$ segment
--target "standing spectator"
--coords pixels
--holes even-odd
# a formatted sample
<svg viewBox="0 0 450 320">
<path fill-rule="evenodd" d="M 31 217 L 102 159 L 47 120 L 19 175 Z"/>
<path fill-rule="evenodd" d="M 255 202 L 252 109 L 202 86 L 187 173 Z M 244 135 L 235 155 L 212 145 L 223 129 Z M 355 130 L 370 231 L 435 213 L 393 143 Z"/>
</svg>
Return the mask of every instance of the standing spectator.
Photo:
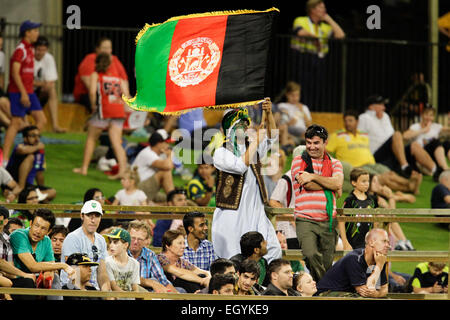
<svg viewBox="0 0 450 320">
<path fill-rule="evenodd" d="M 54 271 L 64 270 L 70 278 L 74 276 L 74 270 L 64 262 L 55 262 L 51 241 L 47 234 L 53 228 L 55 221 L 55 217 L 52 211 L 45 209 L 36 209 L 34 217 L 29 228 L 16 230 L 10 236 L 10 240 L 14 256 L 14 265 L 19 269 L 27 273 L 40 273 L 45 280 L 44 285 L 46 288 L 61 289 L 61 284 L 59 280 L 59 275 Z"/>
<path fill-rule="evenodd" d="M 175 287 L 181 287 L 188 293 L 193 293 L 200 289 L 209 285 L 209 281 L 211 277 L 209 272 L 198 268 L 188 261 L 182 258 L 185 247 L 185 239 L 183 233 L 177 230 L 169 230 L 164 233 L 162 240 L 162 252 L 158 256 L 159 261 L 165 272 L 168 276 L 169 280 L 173 283 Z"/>
<path fill-rule="evenodd" d="M 294 274 L 293 283 L 293 284 L 292 288 L 298 292 L 299 292 L 301 296 L 306 297 L 312 297 L 317 291 L 316 283 L 310 274 L 303 271 L 299 271 L 301 272 Z"/>
<path fill-rule="evenodd" d="M 174 189 L 172 170 L 174 167 L 173 162 L 168 159 L 172 159 L 172 151 L 164 138 L 158 132 L 154 132 L 149 138 L 149 146 L 140 151 L 132 165 L 133 167 L 137 166 L 140 179 L 139 189 L 143 190 L 147 196 L 147 199 L 155 202 L 164 202 L 165 199 L 159 195 L 159 191 L 162 187 L 167 194 Z"/>
<path fill-rule="evenodd" d="M 121 95 L 125 92 L 125 80 L 117 74 L 112 72 L 109 68 L 111 61 L 110 55 L 103 53 L 99 53 L 95 60 L 95 71 L 90 75 L 89 95 L 92 111 L 92 115 L 88 122 L 88 129 L 82 164 L 81 168 L 74 168 L 73 172 L 78 173 L 83 175 L 87 175 L 88 169 L 95 147 L 96 142 L 99 138 L 102 132 L 107 129 L 109 138 L 114 154 L 119 166 L 119 170 L 117 174 L 109 178 L 114 179 L 121 178 L 126 170 L 127 163 L 127 159 L 125 151 L 122 145 L 122 132 L 125 115 L 124 102 Z"/>
<path fill-rule="evenodd" d="M 439 179 L 439 184 L 434 187 L 432 191 L 431 198 L 431 208 L 440 209 L 445 209 L 450 208 L 450 170 L 446 170 L 440 174 Z"/>
<path fill-rule="evenodd" d="M 403 137 L 407 140 L 415 141 L 421 145 L 431 157 L 438 167 L 433 177 L 436 182 L 438 181 L 439 175 L 443 170 L 448 170 L 449 168 L 447 164 L 447 155 L 449 153 L 449 149 L 446 150 L 439 139 L 443 127 L 441 124 L 434 122 L 436 111 L 433 107 L 429 106 L 429 107 L 424 108 L 421 114 L 421 119 L 419 123 L 415 123 L 410 126 L 408 130 L 403 133 Z M 450 160 L 449 156 L 448 160 Z"/>
<path fill-rule="evenodd" d="M 21 41 L 13 53 L 10 60 L 10 76 L 8 90 L 9 97 L 11 105 L 11 113 L 12 117 L 11 122 L 5 134 L 3 149 L 3 159 L 4 167 L 9 159 L 10 151 L 17 133 L 24 127 L 26 114 L 30 113 L 34 119 L 37 127 L 42 131 L 47 121 L 33 87 L 34 75 L 34 55 L 33 44 L 38 40 L 40 23 L 36 23 L 26 20 L 20 25 L 20 35 Z"/>
<path fill-rule="evenodd" d="M 187 198 L 195 202 L 196 205 L 201 206 L 214 206 L 215 202 L 214 188 L 215 184 L 215 167 L 211 164 L 206 163 L 198 164 L 196 171 L 194 173 L 194 177 L 187 183 L 186 190 L 187 194 Z"/>
<path fill-rule="evenodd" d="M 0 30 L 0 122 L 6 127 L 10 126 L 11 121 L 10 102 L 7 95 L 5 91 L 5 81 L 4 77 L 5 71 L 5 55 L 3 51 L 3 36 Z"/>
<path fill-rule="evenodd" d="M 112 42 L 109 38 L 103 37 L 97 41 L 95 48 L 95 52 L 86 55 L 78 67 L 78 72 L 75 77 L 75 83 L 73 93 L 75 101 L 85 106 L 89 112 L 93 111 L 89 97 L 90 76 L 95 70 L 95 61 L 98 54 L 105 53 L 109 55 L 111 59 L 111 63 L 108 68 L 107 72 L 115 75 L 124 80 L 124 84 L 123 93 L 127 96 L 129 96 L 129 90 L 128 77 L 124 67 L 118 58 L 112 54 Z"/>
<path fill-rule="evenodd" d="M 366 236 L 365 248 L 361 248 L 355 249 L 336 262 L 331 268 L 317 284 L 318 294 L 322 296 L 351 296 L 374 297 L 385 297 L 388 292 L 388 281 L 385 266 L 387 254 L 390 248 L 388 235 L 386 231 L 378 228 L 373 228 Z M 377 287 L 378 280 L 380 280 L 380 288 Z"/>
<path fill-rule="evenodd" d="M 335 219 L 337 213 L 336 208 L 336 195 L 341 193 L 343 181 L 343 173 L 340 161 L 330 157 L 325 151 L 328 138 L 328 132 L 324 127 L 317 125 L 311 125 L 305 133 L 306 149 L 301 155 L 292 159 L 291 174 L 294 179 L 295 201 L 294 215 L 296 219 L 297 236 L 305 259 L 306 265 L 314 279 L 318 281 L 332 265 L 337 237 L 336 227 L 337 223 Z"/>
<path fill-rule="evenodd" d="M 163 234 L 168 230 L 178 230 L 185 234 L 182 219 L 176 219 L 172 220 L 168 219 L 161 219 L 156 222 L 155 227 L 153 230 L 153 238 L 152 245 L 156 247 L 161 247 L 162 243 L 161 244 Z M 167 206 L 187 206 L 186 195 L 185 190 L 177 188 L 168 193 L 167 198 Z"/>
<path fill-rule="evenodd" d="M 65 133 L 67 130 L 60 127 L 58 123 L 58 98 L 55 83 L 58 78 L 58 75 L 55 60 L 52 54 L 48 52 L 49 46 L 49 42 L 47 38 L 43 36 L 39 36 L 35 44 L 34 71 L 34 91 L 38 98 L 42 107 L 48 103 L 54 133 Z"/>
<path fill-rule="evenodd" d="M 293 280 L 293 274 L 291 266 L 288 260 L 281 259 L 277 259 L 272 261 L 269 265 L 270 283 L 267 288 L 263 293 L 263 295 L 286 296 L 300 296 L 293 288 L 292 290 Z"/>
<path fill-rule="evenodd" d="M 241 236 L 240 243 L 241 253 L 237 254 L 229 259 L 234 262 L 238 270 L 240 270 L 240 266 L 243 261 L 247 259 L 253 260 L 257 262 L 259 266 L 259 273 L 258 284 L 267 287 L 270 281 L 270 276 L 268 272 L 268 262 L 264 257 L 267 253 L 267 242 L 264 238 L 262 234 L 256 231 L 249 231 Z"/>
<path fill-rule="evenodd" d="M 108 291 L 111 289 L 109 279 L 106 270 L 105 260 L 107 255 L 107 247 L 105 239 L 97 232 L 103 212 L 101 203 L 95 200 L 89 200 L 84 203 L 80 214 L 82 223 L 81 227 L 69 233 L 64 241 L 62 249 L 61 261 L 65 261 L 67 257 L 74 253 L 86 253 L 92 261 L 99 263 L 98 267 L 93 266 L 92 274 L 90 282 L 97 290 Z M 67 275 L 63 272 L 61 272 L 61 277 L 63 284 L 68 283 Z"/>
<path fill-rule="evenodd" d="M 51 230 L 49 234 L 48 235 L 52 243 L 53 252 L 54 252 L 55 261 L 61 261 L 62 246 L 65 239 L 66 238 L 69 231 L 65 226 L 61 225 L 55 225 Z"/>
<path fill-rule="evenodd" d="M 222 129 L 228 141 L 214 151 L 213 160 L 217 173 L 216 208 L 212 225 L 212 240 L 216 254 L 221 257 L 229 258 L 240 252 L 239 246 L 240 236 L 249 231 L 259 231 L 267 241 L 267 261 L 281 257 L 281 249 L 272 224 L 265 214 L 264 206 L 268 204 L 268 196 L 261 173 L 259 158 L 266 156 L 272 144 L 277 142 L 278 136 L 270 136 L 276 127 L 272 111 L 272 103 L 268 97 L 262 103 L 263 116 L 268 122 L 266 129 L 260 129 L 256 134 L 254 130 L 248 130 L 251 124 L 247 109 L 233 109 L 224 115 L 222 122 Z"/>
<path fill-rule="evenodd" d="M 140 285 L 150 291 L 153 291 L 157 293 L 178 292 L 167 278 L 163 270 L 155 253 L 147 247 L 151 232 L 149 226 L 143 222 L 138 220 L 134 220 L 129 223 L 128 230 L 131 238 L 131 242 L 129 250 L 129 254 L 140 263 Z"/>
<path fill-rule="evenodd" d="M 378 204 L 377 199 L 368 193 L 370 182 L 370 175 L 366 170 L 359 168 L 354 168 L 350 174 L 350 180 L 354 188 L 354 189 L 344 201 L 344 208 L 377 208 Z M 365 237 L 367 233 L 373 227 L 373 223 L 369 222 L 338 222 L 339 233 L 342 240 L 344 250 L 352 250 L 357 248 L 361 248 L 365 246 Z"/>
<path fill-rule="evenodd" d="M 46 197 L 39 201 L 49 202 L 56 197 L 56 190 L 45 185 L 44 170 L 45 172 L 45 145 L 40 140 L 40 131 L 38 127 L 32 125 L 26 127 L 22 130 L 23 142 L 15 146 L 12 153 L 6 168 L 13 178 L 17 181 L 20 188 L 22 189 L 28 186 L 32 186 L 36 189 L 38 193 L 41 193 Z"/>
<path fill-rule="evenodd" d="M 261 295 L 264 290 L 264 288 L 258 284 L 259 273 L 260 269 L 258 264 L 255 260 L 247 259 L 240 264 L 238 272 L 238 278 L 235 284 L 234 291 L 234 295 Z"/>
<path fill-rule="evenodd" d="M 415 269 L 414 273 L 411 279 L 412 293 L 448 293 L 448 274 L 449 270 L 448 266 L 444 263 L 430 262 L 424 262 L 418 264 Z"/>
<path fill-rule="evenodd" d="M 0 206 L 0 274 L 0 278 L 3 278 L 0 282 L 2 283 L 0 286 L 18 287 L 27 288 L 35 288 L 36 276 L 32 273 L 26 273 L 17 268 L 13 264 L 13 250 L 10 241 L 9 233 L 5 232 L 6 226 L 9 222 L 9 212 L 4 206 Z M 16 300 L 31 300 L 35 298 L 31 296 L 19 295 L 13 298 Z M 1 273 L 5 275 L 4 277 Z"/>
<path fill-rule="evenodd" d="M 129 232 L 121 228 L 116 228 L 103 237 L 108 238 L 110 255 L 106 257 L 105 261 L 107 273 L 109 278 L 112 291 L 132 291 L 137 292 L 139 291 L 138 287 L 140 283 L 139 261 L 129 256 L 127 252 L 131 243 L 131 238 Z"/>
<path fill-rule="evenodd" d="M 235 282 L 235 278 L 231 275 L 227 274 L 215 274 L 215 275 L 211 277 L 208 288 L 208 293 L 212 294 L 227 295 L 234 295 L 233 290 Z"/>
<path fill-rule="evenodd" d="M 93 262 L 88 256 L 87 254 L 73 253 L 67 259 L 67 264 L 71 266 L 76 272 L 76 276 L 69 282 L 62 287 L 62 289 L 73 290 L 92 290 L 96 291 L 96 288 L 90 284 L 90 280 L 92 272 L 91 266 L 98 266 L 98 262 Z M 100 300 L 100 298 L 82 297 L 77 297 L 65 296 L 63 300 Z"/>
<path fill-rule="evenodd" d="M 385 111 L 388 100 L 379 95 L 370 95 L 366 101 L 366 106 L 367 110 L 359 116 L 358 130 L 368 133 L 370 144 L 370 150 L 374 156 L 376 162 L 384 164 L 392 170 L 409 179 L 413 171 L 420 172 L 415 163 L 417 162 L 429 170 L 433 174 L 439 169 L 425 150 L 416 141 L 405 147 L 402 134 L 394 129 L 389 116 Z"/>
<path fill-rule="evenodd" d="M 214 252 L 214 248 L 212 243 L 206 239 L 208 228 L 206 219 L 204 214 L 199 212 L 187 212 L 183 218 L 183 224 L 186 234 L 185 244 L 186 246 L 182 258 L 190 262 L 197 267 L 204 270 L 209 271 L 212 262 L 217 258 Z"/>
</svg>

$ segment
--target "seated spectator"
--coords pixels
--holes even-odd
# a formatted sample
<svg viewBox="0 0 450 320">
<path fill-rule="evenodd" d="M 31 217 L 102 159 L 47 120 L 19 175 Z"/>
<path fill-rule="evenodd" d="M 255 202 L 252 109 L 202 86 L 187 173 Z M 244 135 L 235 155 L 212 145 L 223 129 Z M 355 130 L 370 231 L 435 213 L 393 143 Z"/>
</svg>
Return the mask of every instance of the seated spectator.
<svg viewBox="0 0 450 320">
<path fill-rule="evenodd" d="M 359 116 L 358 130 L 368 133 L 370 144 L 370 150 L 374 156 L 376 162 L 384 164 L 392 170 L 397 172 L 406 178 L 410 179 L 413 170 L 419 172 L 416 162 L 428 169 L 433 176 L 439 169 L 425 150 L 416 141 L 405 147 L 403 141 L 403 136 L 399 131 L 395 131 L 388 115 L 385 111 L 388 100 L 378 95 L 373 95 L 367 98 L 366 103 L 367 111 Z"/>
<path fill-rule="evenodd" d="M 370 136 L 365 132 L 358 130 L 358 113 L 354 110 L 346 110 L 343 116 L 344 124 L 344 129 L 336 131 L 330 135 L 326 150 L 335 155 L 335 157 L 341 161 L 344 171 L 344 179 L 343 192 L 350 192 L 353 188 L 349 179 L 351 170 L 354 168 L 360 167 L 366 170 L 371 174 L 379 176 L 380 183 L 396 191 L 409 192 L 418 194 L 422 179 L 422 175 L 414 170 L 409 179 L 399 175 L 388 167 L 380 163 L 376 163 L 370 148 Z"/>
<path fill-rule="evenodd" d="M 208 286 L 209 290 L 208 293 L 212 294 L 227 295 L 234 295 L 233 291 L 235 280 L 236 279 L 232 276 L 234 275 L 226 274 L 214 274 L 216 275 L 212 276 Z"/>
<path fill-rule="evenodd" d="M 93 110 L 90 102 L 88 89 L 90 82 L 90 77 L 95 70 L 95 61 L 98 54 L 105 53 L 109 55 L 111 59 L 111 63 L 108 68 L 107 71 L 120 76 L 121 79 L 124 79 L 124 94 L 129 97 L 130 96 L 129 91 L 128 77 L 124 67 L 118 58 L 112 54 L 112 42 L 109 38 L 103 37 L 97 41 L 95 48 L 95 52 L 86 55 L 78 67 L 78 71 L 75 77 L 75 83 L 73 93 L 75 101 L 85 106 L 90 113 Z"/>
<path fill-rule="evenodd" d="M 288 249 L 287 242 L 286 238 L 282 230 L 276 230 L 277 237 L 280 243 L 280 245 L 282 250 L 286 250 Z M 301 271 L 304 271 L 304 261 L 294 260 L 290 260 L 290 262 L 292 269 L 294 273 Z"/>
<path fill-rule="evenodd" d="M 234 277 L 236 274 L 235 264 L 230 260 L 225 258 L 218 258 L 211 263 L 210 270 L 211 277 L 212 277 L 217 274 L 226 274 L 231 275 Z M 208 286 L 207 288 L 202 288 L 201 290 L 194 292 L 196 293 L 207 294 L 209 290 Z"/>
<path fill-rule="evenodd" d="M 49 46 L 49 42 L 47 38 L 43 36 L 39 36 L 34 46 L 35 47 L 34 66 L 34 91 L 39 100 L 42 107 L 43 107 L 48 103 L 54 133 L 65 133 L 67 130 L 60 127 L 58 123 L 58 98 L 55 85 L 58 75 L 55 60 L 52 54 L 48 52 Z"/>
<path fill-rule="evenodd" d="M 53 252 L 54 252 L 55 261 L 61 261 L 61 257 L 62 247 L 64 240 L 69 232 L 69 231 L 65 226 L 61 225 L 55 225 L 51 230 L 49 234 L 48 235 L 52 243 Z"/>
<path fill-rule="evenodd" d="M 152 291 L 157 293 L 178 292 L 172 284 L 167 278 L 162 268 L 156 255 L 148 246 L 150 239 L 151 231 L 149 226 L 141 220 L 134 220 L 129 223 L 128 230 L 131 238 L 131 242 L 129 250 L 129 254 L 140 263 L 140 285 L 149 291 Z"/>
<path fill-rule="evenodd" d="M 110 255 L 106 257 L 105 261 L 107 274 L 109 278 L 112 291 L 129 291 L 138 292 L 140 281 L 139 262 L 135 259 L 127 254 L 129 248 L 131 243 L 131 237 L 127 230 L 120 228 L 115 228 L 111 233 L 104 235 L 109 243 L 109 251 Z"/>
<path fill-rule="evenodd" d="M 245 259 L 240 265 L 238 272 L 238 277 L 234 287 L 234 295 L 261 295 L 265 288 L 261 286 L 257 283 L 259 277 L 260 269 L 258 263 L 254 260 L 249 259 Z"/>
<path fill-rule="evenodd" d="M 449 270 L 445 263 L 429 262 L 424 262 L 418 264 L 415 269 L 414 273 L 411 279 L 411 285 L 413 293 L 420 293 L 424 294 L 433 293 L 448 293 L 448 274 Z"/>
<path fill-rule="evenodd" d="M 240 266 L 243 261 L 247 259 L 255 260 L 258 264 L 260 268 L 258 282 L 258 284 L 267 287 L 270 281 L 270 275 L 268 272 L 268 262 L 264 257 L 267 253 L 267 242 L 262 235 L 262 234 L 256 231 L 251 231 L 242 235 L 240 239 L 240 243 L 241 253 L 234 256 L 229 259 L 234 262 L 238 270 L 240 270 Z"/>
<path fill-rule="evenodd" d="M 15 200 L 22 189 L 20 187 L 10 174 L 5 168 L 1 167 L 0 168 L 0 185 L 3 191 L 3 194 L 6 200 L 6 202 L 12 202 Z"/>
<path fill-rule="evenodd" d="M 10 241 L 9 233 L 5 232 L 6 227 L 9 222 L 9 211 L 4 207 L 0 205 L 0 287 L 11 287 L 34 288 L 37 286 L 35 284 L 36 278 L 33 273 L 26 273 L 13 266 L 13 250 Z M 33 300 L 35 297 L 23 295 L 17 295 L 13 300 Z M 5 295 L 7 299 L 12 298 L 8 295 Z"/>
<path fill-rule="evenodd" d="M 211 263 L 217 258 L 215 254 L 212 242 L 206 239 L 208 230 L 207 221 L 204 213 L 196 212 L 187 212 L 183 218 L 183 225 L 186 233 L 185 248 L 182 258 L 188 261 L 197 267 L 206 271 L 210 270 Z"/>
<path fill-rule="evenodd" d="M 174 220 L 166 219 L 161 219 L 156 222 L 155 227 L 153 230 L 153 240 L 152 245 L 156 247 L 161 247 L 161 243 L 163 234 L 168 230 L 178 230 L 184 234 L 185 232 L 183 225 L 182 219 L 172 219 Z M 177 188 L 168 193 L 167 198 L 167 206 L 187 206 L 186 198 L 186 194 L 184 189 Z"/>
<path fill-rule="evenodd" d="M 180 287 L 186 290 L 187 293 L 193 293 L 200 289 L 209 285 L 209 281 L 211 277 L 209 272 L 198 268 L 188 261 L 182 258 L 185 247 L 185 239 L 183 233 L 177 230 L 169 230 L 164 233 L 162 240 L 162 252 L 158 256 L 159 261 L 165 272 L 168 278 L 173 284 L 176 287 Z"/>
<path fill-rule="evenodd" d="M 45 166 L 45 145 L 40 140 L 40 130 L 35 126 L 27 126 L 22 130 L 23 142 L 15 146 L 8 163 L 6 169 L 17 183 L 21 189 L 25 188 L 27 186 L 33 186 L 46 197 L 39 202 L 48 203 L 56 197 L 56 190 L 50 187 L 45 186 L 44 176 Z"/>
<path fill-rule="evenodd" d="M 5 75 L 4 77 L 6 67 L 5 64 L 5 55 L 3 51 L 2 52 L 3 46 L 3 36 L 0 31 L 0 124 L 6 127 L 8 127 L 11 122 L 10 102 L 7 95 L 5 91 Z"/>
<path fill-rule="evenodd" d="M 62 289 L 73 290 L 80 290 L 84 291 L 88 290 L 92 290 L 96 291 L 96 288 L 90 284 L 90 280 L 92 272 L 91 266 L 98 266 L 98 263 L 91 260 L 87 254 L 78 253 L 74 253 L 69 256 L 66 261 L 68 265 L 72 267 L 75 271 L 76 276 L 72 280 L 72 281 L 62 286 Z M 65 296 L 63 300 L 101 300 L 101 298 L 89 297 L 85 297 Z"/>
<path fill-rule="evenodd" d="M 320 280 L 317 285 L 318 293 L 321 296 L 374 297 L 385 297 L 388 292 L 388 281 L 385 266 L 388 251 L 390 248 L 388 235 L 386 231 L 378 228 L 374 228 L 367 233 L 364 248 L 355 249 L 336 262 L 325 274 Z M 379 280 L 380 282 L 380 288 L 376 287 Z"/>
<path fill-rule="evenodd" d="M 140 151 L 133 163 L 132 167 L 137 166 L 140 179 L 140 182 L 138 188 L 144 191 L 147 196 L 148 201 L 160 202 L 164 202 L 165 198 L 159 193 L 161 187 L 163 188 L 165 193 L 167 194 L 174 189 L 172 170 L 174 166 L 172 161 L 167 161 L 168 159 L 172 159 L 172 150 L 170 149 L 168 144 L 158 132 L 154 132 L 149 139 L 149 146 Z"/>
<path fill-rule="evenodd" d="M 263 295 L 286 296 L 299 296 L 299 293 L 292 288 L 293 282 L 293 274 L 292 269 L 288 260 L 280 259 L 276 259 L 271 261 L 268 271 L 271 280 L 267 288 L 263 293 Z"/>
<path fill-rule="evenodd" d="M 434 187 L 431 194 L 431 208 L 440 209 L 445 209 L 450 208 L 450 170 L 446 170 L 440 174 L 439 179 L 439 184 Z"/>
<path fill-rule="evenodd" d="M 26 186 L 19 194 L 18 199 L 18 203 L 29 204 L 38 204 L 39 202 L 39 197 L 38 196 L 35 188 L 31 186 Z M 27 210 L 15 210 L 12 215 L 11 213 L 11 218 L 19 218 L 22 223 L 23 227 L 28 228 L 30 225 L 31 221 L 33 218 L 33 214 L 31 211 Z"/>
<path fill-rule="evenodd" d="M 436 111 L 433 107 L 430 106 L 423 109 L 420 122 L 412 124 L 403 134 L 404 139 L 417 142 L 420 146 L 424 148 L 434 161 L 438 168 L 433 175 L 433 179 L 437 182 L 440 174 L 443 170 L 448 170 L 449 168 L 447 164 L 447 158 L 446 154 L 450 151 L 445 149 L 441 141 L 439 140 L 440 134 L 443 128 L 441 124 L 434 122 Z M 450 160 L 449 156 L 448 160 Z"/>
<path fill-rule="evenodd" d="M 215 197 L 214 193 L 215 179 L 214 171 L 215 173 L 215 168 L 212 164 L 202 163 L 198 165 L 196 170 L 194 173 L 194 177 L 187 183 L 186 188 L 187 198 L 195 202 L 195 205 L 202 206 L 215 206 Z"/>
<path fill-rule="evenodd" d="M 5 225 L 4 229 L 4 233 L 8 235 L 9 235 L 16 230 L 24 228 L 23 221 L 18 218 L 14 217 L 10 217 Z"/>
<path fill-rule="evenodd" d="M 316 283 L 310 274 L 303 271 L 298 272 L 300 273 L 295 273 L 294 275 L 292 288 L 298 292 L 301 296 L 306 297 L 310 297 L 314 296 L 317 291 Z"/>
<path fill-rule="evenodd" d="M 13 250 L 15 267 L 27 273 L 40 273 L 44 281 L 44 288 L 62 289 L 57 271 L 63 269 L 71 279 L 74 275 L 74 271 L 70 266 L 63 262 L 55 262 L 51 241 L 47 234 L 53 228 L 55 221 L 55 217 L 52 211 L 45 209 L 37 209 L 35 212 L 29 228 L 16 230 L 10 236 L 11 245 Z M 36 283 L 37 287 L 40 284 Z"/>
</svg>

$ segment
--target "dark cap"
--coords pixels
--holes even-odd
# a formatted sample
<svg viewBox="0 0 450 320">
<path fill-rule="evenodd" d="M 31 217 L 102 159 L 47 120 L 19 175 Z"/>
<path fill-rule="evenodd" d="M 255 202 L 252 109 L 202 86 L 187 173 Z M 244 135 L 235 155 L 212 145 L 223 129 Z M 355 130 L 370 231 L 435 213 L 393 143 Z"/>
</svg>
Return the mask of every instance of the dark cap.
<svg viewBox="0 0 450 320">
<path fill-rule="evenodd" d="M 32 22 L 29 20 L 25 20 L 20 26 L 20 36 L 23 36 L 25 32 L 26 31 L 28 30 L 37 28 L 41 26 L 43 24 L 39 23 Z"/>
<path fill-rule="evenodd" d="M 152 147 L 160 143 L 165 141 L 163 137 L 162 137 L 160 133 L 156 132 L 155 132 L 150 136 L 149 141 L 149 143 Z"/>
<path fill-rule="evenodd" d="M 372 104 L 385 104 L 389 103 L 389 99 L 385 98 L 380 95 L 376 94 L 369 96 L 366 100 L 366 107 L 370 106 Z"/>
<path fill-rule="evenodd" d="M 96 266 L 100 264 L 92 261 L 87 254 L 83 253 L 73 253 L 67 258 L 66 263 L 69 265 L 79 265 Z"/>
</svg>

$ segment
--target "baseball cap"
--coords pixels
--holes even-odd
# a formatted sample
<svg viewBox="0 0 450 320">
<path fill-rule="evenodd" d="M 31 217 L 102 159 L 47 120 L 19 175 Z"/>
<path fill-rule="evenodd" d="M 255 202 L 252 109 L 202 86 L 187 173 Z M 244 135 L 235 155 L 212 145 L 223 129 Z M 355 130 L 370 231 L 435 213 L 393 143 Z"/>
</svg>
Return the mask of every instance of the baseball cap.
<svg viewBox="0 0 450 320">
<path fill-rule="evenodd" d="M 81 210 L 81 213 L 84 214 L 95 212 L 99 213 L 103 216 L 103 212 L 101 204 L 98 201 L 94 200 L 90 200 L 85 202 Z"/>
<path fill-rule="evenodd" d="M 366 106 L 370 106 L 372 104 L 385 104 L 389 103 L 389 99 L 385 98 L 380 95 L 376 94 L 369 96 L 366 100 Z"/>
<path fill-rule="evenodd" d="M 96 266 L 100 264 L 92 261 L 87 254 L 83 253 L 74 253 L 67 257 L 66 263 L 69 265 L 77 265 Z"/>
<path fill-rule="evenodd" d="M 165 142 L 170 143 L 174 142 L 174 141 L 169 135 L 165 129 L 158 129 L 156 132 L 162 137 Z"/>
<path fill-rule="evenodd" d="M 108 241 L 108 238 L 116 239 L 120 239 L 126 242 L 131 243 L 131 237 L 128 231 L 122 228 L 115 228 L 109 234 L 105 234 L 104 236 Z"/>
<path fill-rule="evenodd" d="M 40 27 L 43 24 L 39 23 L 32 22 L 29 20 L 25 20 L 20 26 L 20 35 L 23 36 L 25 32 L 25 31 L 36 28 Z"/>
</svg>

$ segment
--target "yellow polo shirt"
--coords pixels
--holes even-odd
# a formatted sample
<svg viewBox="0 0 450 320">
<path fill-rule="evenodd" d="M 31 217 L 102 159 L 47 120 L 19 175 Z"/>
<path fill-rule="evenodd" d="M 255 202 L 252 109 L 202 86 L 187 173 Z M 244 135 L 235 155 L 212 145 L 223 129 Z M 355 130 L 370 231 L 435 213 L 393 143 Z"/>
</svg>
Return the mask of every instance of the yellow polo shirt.
<svg viewBox="0 0 450 320">
<path fill-rule="evenodd" d="M 354 167 L 358 167 L 369 164 L 375 164 L 375 160 L 369 148 L 369 138 L 367 133 L 357 131 L 356 136 L 344 130 L 339 130 L 330 135 L 326 149 L 329 152 L 335 153 L 337 159 L 350 163 Z"/>
</svg>

